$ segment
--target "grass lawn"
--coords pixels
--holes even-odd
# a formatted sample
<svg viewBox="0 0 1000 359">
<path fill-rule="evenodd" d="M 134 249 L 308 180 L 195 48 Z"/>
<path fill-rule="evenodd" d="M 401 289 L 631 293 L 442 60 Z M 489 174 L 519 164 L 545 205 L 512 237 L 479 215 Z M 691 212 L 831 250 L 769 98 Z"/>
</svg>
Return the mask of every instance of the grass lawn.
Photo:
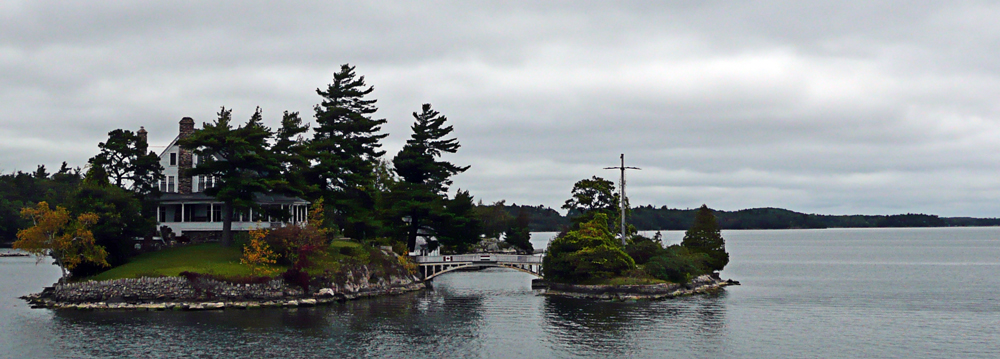
<svg viewBox="0 0 1000 359">
<path fill-rule="evenodd" d="M 243 276 L 251 274 L 248 267 L 240 263 L 243 249 L 239 246 L 224 247 L 216 243 L 206 243 L 174 248 L 170 248 L 159 251 L 147 253 L 135 257 L 128 263 L 85 279 L 94 280 L 163 276 L 178 276 L 181 272 L 188 271 L 207 274 L 230 276 Z"/>
<path fill-rule="evenodd" d="M 223 276 L 251 276 L 250 268 L 240 263 L 242 252 L 242 246 L 223 247 L 217 243 L 205 243 L 168 249 L 147 253 L 135 257 L 128 263 L 83 280 L 102 280 L 145 277 L 176 276 L 185 271 Z M 327 270 L 339 270 L 341 261 L 350 258 L 367 264 L 370 254 L 359 242 L 340 240 L 331 241 L 330 246 L 322 250 L 315 257 L 311 256 L 312 265 L 307 269 L 312 273 L 321 273 Z M 274 273 L 280 273 L 288 268 L 276 265 Z"/>
</svg>

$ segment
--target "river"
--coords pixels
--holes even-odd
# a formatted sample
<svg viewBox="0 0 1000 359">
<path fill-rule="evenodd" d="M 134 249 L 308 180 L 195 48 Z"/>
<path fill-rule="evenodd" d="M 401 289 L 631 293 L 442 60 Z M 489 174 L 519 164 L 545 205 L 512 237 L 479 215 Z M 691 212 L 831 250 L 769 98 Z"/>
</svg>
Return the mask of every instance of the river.
<svg viewBox="0 0 1000 359">
<path fill-rule="evenodd" d="M 732 260 L 722 276 L 742 281 L 742 286 L 728 287 L 720 294 L 655 301 L 611 302 L 545 297 L 530 288 L 530 274 L 500 269 L 450 273 L 434 279 L 433 290 L 399 296 L 352 301 L 324 307 L 292 309 L 233 310 L 206 312 L 153 312 L 32 310 L 15 297 L 49 286 L 59 275 L 58 268 L 26 258 L 0 258 L 0 358 L 294 357 L 559 358 L 593 357 L 680 358 L 993 358 L 1000 357 L 1000 228 L 979 228 L 781 230 L 777 231 L 723 231 Z M 682 232 L 664 232 L 664 242 L 679 243 Z M 552 234 L 535 233 L 536 248 Z"/>
</svg>

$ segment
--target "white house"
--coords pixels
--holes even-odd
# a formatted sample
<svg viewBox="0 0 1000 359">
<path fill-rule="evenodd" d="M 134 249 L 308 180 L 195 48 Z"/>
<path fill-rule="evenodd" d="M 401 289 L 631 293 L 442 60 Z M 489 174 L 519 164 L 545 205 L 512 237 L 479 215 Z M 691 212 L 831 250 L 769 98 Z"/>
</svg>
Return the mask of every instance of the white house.
<svg viewBox="0 0 1000 359">
<path fill-rule="evenodd" d="M 159 184 L 161 195 L 157 213 L 158 228 L 167 225 L 175 234 L 190 238 L 205 239 L 216 237 L 221 234 L 223 224 L 221 215 L 222 203 L 214 198 L 205 194 L 204 189 L 214 187 L 214 178 L 203 176 L 193 177 L 184 175 L 185 171 L 191 169 L 194 164 L 198 163 L 197 155 L 179 146 L 178 141 L 194 133 L 194 120 L 186 116 L 180 121 L 179 134 L 159 155 L 165 178 Z M 290 219 L 284 222 L 249 209 L 234 212 L 231 230 L 238 231 L 245 231 L 259 227 L 268 228 L 276 228 L 291 224 L 306 223 L 309 203 L 302 199 L 273 194 L 257 194 L 255 200 L 264 208 L 283 211 L 290 214 Z M 138 131 L 139 135 L 145 138 L 148 132 L 143 128 Z"/>
</svg>

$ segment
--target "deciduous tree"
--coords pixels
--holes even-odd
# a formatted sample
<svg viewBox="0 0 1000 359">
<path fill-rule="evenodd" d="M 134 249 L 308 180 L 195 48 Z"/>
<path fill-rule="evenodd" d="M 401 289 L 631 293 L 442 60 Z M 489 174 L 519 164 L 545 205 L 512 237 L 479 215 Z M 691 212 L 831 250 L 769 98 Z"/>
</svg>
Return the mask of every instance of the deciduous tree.
<svg viewBox="0 0 1000 359">
<path fill-rule="evenodd" d="M 575 183 L 571 192 L 571 198 L 566 200 L 562 208 L 567 210 L 574 228 L 579 228 L 580 224 L 592 221 L 597 214 L 603 214 L 608 221 L 607 226 L 612 232 L 620 232 L 620 195 L 616 192 L 614 183 L 594 175 L 591 179 L 584 179 Z"/>
<path fill-rule="evenodd" d="M 98 215 L 91 213 L 84 213 L 72 219 L 67 209 L 58 205 L 53 211 L 46 202 L 40 202 L 34 207 L 26 207 L 21 210 L 21 215 L 34 223 L 31 227 L 18 231 L 17 236 L 18 240 L 13 243 L 14 248 L 24 250 L 38 257 L 39 262 L 46 255 L 51 256 L 62 271 L 62 277 L 67 279 L 70 271 L 82 262 L 90 262 L 105 266 L 109 266 L 106 260 L 107 253 L 103 247 L 95 244 L 95 239 L 90 229 L 98 220 Z"/>
<path fill-rule="evenodd" d="M 249 232 L 249 242 L 244 246 L 243 255 L 240 262 L 250 268 L 252 274 L 256 276 L 273 274 L 275 271 L 271 266 L 276 263 L 277 255 L 268 245 L 265 240 L 269 232 L 267 229 L 256 228 Z"/>
</svg>

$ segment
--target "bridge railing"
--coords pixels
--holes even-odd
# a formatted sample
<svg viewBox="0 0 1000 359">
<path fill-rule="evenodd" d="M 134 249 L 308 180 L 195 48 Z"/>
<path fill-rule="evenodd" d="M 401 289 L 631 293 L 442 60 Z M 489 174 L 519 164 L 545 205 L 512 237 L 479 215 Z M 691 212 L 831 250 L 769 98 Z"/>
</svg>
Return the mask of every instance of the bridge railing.
<svg viewBox="0 0 1000 359">
<path fill-rule="evenodd" d="M 462 255 L 423 256 L 417 256 L 413 257 L 416 262 L 421 264 L 428 263 L 470 262 L 504 262 L 513 263 L 536 264 L 542 264 L 542 256 L 524 255 L 490 254 L 464 254 Z"/>
</svg>

